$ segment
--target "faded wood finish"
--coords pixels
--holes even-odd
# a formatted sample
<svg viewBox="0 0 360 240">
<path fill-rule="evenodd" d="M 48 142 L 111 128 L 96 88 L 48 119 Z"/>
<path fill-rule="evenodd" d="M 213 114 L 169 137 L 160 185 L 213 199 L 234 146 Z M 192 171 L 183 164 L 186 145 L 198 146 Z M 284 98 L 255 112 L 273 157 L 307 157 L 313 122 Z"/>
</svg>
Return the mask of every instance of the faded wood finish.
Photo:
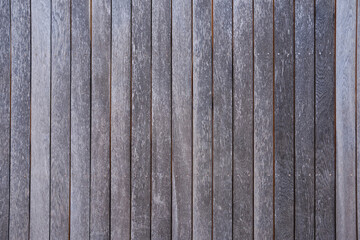
<svg viewBox="0 0 360 240">
<path fill-rule="evenodd" d="M 295 212 L 295 239 L 314 239 L 315 233 L 314 224 L 315 208 L 314 204 L 315 176 L 314 177 L 315 157 L 314 147 L 315 139 L 315 123 L 314 119 L 315 107 L 315 77 L 314 66 L 315 62 L 314 53 L 314 0 L 307 0 L 309 1 L 295 2 L 295 120 Z"/>
</svg>

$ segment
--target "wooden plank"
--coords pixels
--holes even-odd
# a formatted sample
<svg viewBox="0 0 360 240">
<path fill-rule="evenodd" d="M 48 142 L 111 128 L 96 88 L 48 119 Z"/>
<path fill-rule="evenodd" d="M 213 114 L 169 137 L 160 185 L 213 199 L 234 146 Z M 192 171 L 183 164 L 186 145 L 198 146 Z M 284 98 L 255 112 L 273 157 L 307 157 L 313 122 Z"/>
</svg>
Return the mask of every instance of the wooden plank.
<svg viewBox="0 0 360 240">
<path fill-rule="evenodd" d="M 253 1 L 241 0 L 235 0 L 233 3 L 233 105 L 233 194 L 233 239 L 253 239 L 253 210 L 254 212 L 253 199 L 254 188 L 253 181 L 253 160 L 254 155 L 253 114 L 253 82 L 254 78 L 253 71 L 253 29 Z"/>
<path fill-rule="evenodd" d="M 92 44 L 91 73 L 92 83 L 91 87 L 92 91 L 91 100 L 91 183 L 90 216 L 90 239 L 108 239 L 110 236 L 110 130 L 110 95 L 111 73 L 110 71 L 111 65 L 111 0 L 104 1 L 92 1 Z"/>
<path fill-rule="evenodd" d="M 131 207 L 131 239 L 150 239 L 151 235 L 151 141 L 151 39 L 151 0 L 134 0 L 132 3 L 132 119 L 131 160 L 131 188 L 132 192 Z"/>
<path fill-rule="evenodd" d="M 315 84 L 314 51 L 314 0 L 307 0 L 309 1 L 295 2 L 295 160 L 295 239 L 314 239 L 314 217 L 315 213 L 314 202 L 314 169 L 315 163 L 314 158 L 315 154 L 314 143 L 315 138 L 314 133 L 315 133 L 314 118 L 315 104 L 314 100 L 315 96 L 314 89 Z"/>
<path fill-rule="evenodd" d="M 0 143 L 1 141 L 0 148 L 0 239 L 9 239 L 9 230 L 10 200 L 9 202 L 10 194 L 10 121 L 10 92 L 11 84 L 10 73 L 11 69 L 10 60 L 11 62 L 10 53 L 10 34 L 11 22 L 10 1 L 6 0 L 0 0 L 0 39 L 1 43 L 0 48 Z"/>
<path fill-rule="evenodd" d="M 171 239 L 171 1 L 165 0 L 153 0 L 152 3 L 152 183 L 151 226 L 151 239 Z"/>
<path fill-rule="evenodd" d="M 254 5 L 254 239 L 273 239 L 273 170 L 273 92 L 273 2 L 270 0 L 255 0 Z"/>
<path fill-rule="evenodd" d="M 213 195 L 212 167 L 213 161 L 212 136 L 213 130 L 212 126 L 213 122 L 212 113 L 212 93 L 213 82 L 212 65 L 212 0 L 194 0 L 193 3 L 193 239 L 211 239 L 212 235 L 212 210 L 213 203 L 212 199 Z"/>
<path fill-rule="evenodd" d="M 357 239 L 356 212 L 356 161 L 356 155 L 355 100 L 355 96 L 356 92 L 355 83 L 356 64 L 355 60 L 356 50 L 356 14 L 357 0 L 347 0 L 336 2 L 336 97 L 336 239 Z"/>
<path fill-rule="evenodd" d="M 51 65 L 51 187 L 51 192 L 50 209 L 51 213 L 50 226 L 50 239 L 66 239 L 69 235 L 69 222 L 70 218 L 69 214 L 70 174 L 70 101 L 71 97 L 70 92 L 70 37 L 70 0 L 52 0 L 52 13 L 51 42 L 52 46 Z"/>
<path fill-rule="evenodd" d="M 51 128 L 50 124 L 51 120 L 51 72 L 51 1 L 47 0 L 33 1 L 31 3 L 31 183 L 30 190 L 30 239 L 44 239 L 49 238 L 50 228 L 50 163 L 50 136 Z"/>
<path fill-rule="evenodd" d="M 90 127 L 91 122 L 90 118 L 91 112 L 91 101 L 90 58 L 90 9 L 89 0 L 72 0 L 71 3 L 71 184 L 70 223 L 70 239 L 88 239 L 90 235 L 90 161 L 91 130 Z"/>
<path fill-rule="evenodd" d="M 316 174 L 315 187 L 315 210 L 316 214 L 315 218 L 315 237 L 319 239 L 335 239 L 335 148 L 335 124 L 335 99 L 334 58 L 335 16 L 335 2 L 326 0 L 316 0 L 315 27 L 315 62 L 316 66 L 315 71 L 316 82 L 315 89 L 316 94 L 315 113 L 315 147 L 316 151 L 315 160 L 315 170 Z"/>
<path fill-rule="evenodd" d="M 213 239 L 232 239 L 232 159 L 232 128 L 233 124 L 232 117 L 232 90 L 233 84 L 232 73 L 232 0 L 214 0 L 213 3 L 213 93 Z"/>
<path fill-rule="evenodd" d="M 360 94 L 357 89 L 360 89 L 360 82 L 359 78 L 360 74 L 360 40 L 359 35 L 360 29 L 359 8 L 360 6 L 358 2 L 357 4 L 357 10 L 356 41 L 357 39 L 356 46 L 357 46 L 356 51 L 356 83 L 355 81 L 356 87 L 356 110 L 355 108 L 356 114 L 356 167 L 357 167 L 356 171 L 357 196 L 356 194 L 357 200 L 357 231 L 359 234 L 360 226 L 359 218 L 360 210 L 360 200 L 359 202 L 360 196 L 360 166 L 359 162 L 360 156 L 360 149 L 359 145 L 360 141 L 360 114 L 359 116 L 360 110 Z"/>
<path fill-rule="evenodd" d="M 172 3 L 172 239 L 177 240 L 187 240 L 192 238 L 192 180 L 192 108 L 192 8 L 191 1 L 173 0 Z"/>
<path fill-rule="evenodd" d="M 111 204 L 111 239 L 130 239 L 130 177 L 130 125 L 131 105 L 130 101 L 131 97 L 131 57 L 130 53 L 131 49 L 131 1 L 112 1 L 112 56 L 111 73 L 112 77 L 111 86 Z"/>
<path fill-rule="evenodd" d="M 274 88 L 275 100 L 274 104 L 275 124 L 275 214 L 275 239 L 294 239 L 294 192 L 295 183 L 294 170 L 295 159 L 294 140 L 294 18 L 294 11 L 293 1 L 286 1 L 276 0 L 274 7 L 274 36 L 275 46 L 274 53 L 275 83 Z"/>
</svg>

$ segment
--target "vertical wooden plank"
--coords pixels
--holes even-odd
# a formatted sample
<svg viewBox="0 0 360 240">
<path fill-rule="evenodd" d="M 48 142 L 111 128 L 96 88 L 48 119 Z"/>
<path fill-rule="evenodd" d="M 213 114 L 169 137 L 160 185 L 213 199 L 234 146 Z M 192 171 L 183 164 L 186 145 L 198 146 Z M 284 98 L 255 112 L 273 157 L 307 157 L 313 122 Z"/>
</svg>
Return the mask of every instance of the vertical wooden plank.
<svg viewBox="0 0 360 240">
<path fill-rule="evenodd" d="M 90 218 L 90 239 L 110 239 L 110 129 L 110 94 L 111 74 L 110 70 L 111 66 L 111 0 L 103 1 L 92 1 L 92 42 L 91 75 L 92 79 L 91 116 L 91 183 Z"/>
<path fill-rule="evenodd" d="M 314 116 L 315 106 L 314 97 L 315 99 L 314 88 L 315 84 L 314 65 L 314 0 L 310 0 L 301 2 L 295 1 L 295 160 L 295 239 L 314 239 L 314 182 L 314 155 L 314 145 L 315 121 Z"/>
<path fill-rule="evenodd" d="M 90 170 L 91 122 L 90 118 L 91 110 L 91 97 L 90 54 L 90 9 L 89 0 L 72 0 L 71 3 L 71 184 L 70 223 L 70 239 L 88 239 L 90 235 Z"/>
<path fill-rule="evenodd" d="M 111 204 L 111 239 L 129 239 L 130 237 L 130 158 L 130 109 L 131 105 L 130 100 L 131 94 L 130 90 L 131 78 L 131 58 L 130 54 L 131 48 L 131 0 L 123 1 L 112 1 L 112 55 L 111 73 L 112 77 L 111 86 Z"/>
<path fill-rule="evenodd" d="M 30 220 L 30 239 L 44 239 L 49 238 L 50 214 L 50 134 L 51 128 L 50 124 L 51 118 L 51 63 L 51 0 L 32 0 L 31 3 L 31 165 Z"/>
<path fill-rule="evenodd" d="M 254 239 L 273 239 L 273 234 L 273 166 L 273 87 L 273 4 L 272 0 L 255 0 L 254 5 Z"/>
<path fill-rule="evenodd" d="M 0 39 L 1 43 L 0 48 L 0 143 L 0 197 L 0 239 L 9 239 L 9 216 L 10 200 L 9 202 L 10 194 L 10 167 L 10 104 L 10 90 L 11 86 L 10 73 L 11 69 L 10 64 L 11 59 L 10 54 L 10 32 L 11 24 L 10 0 L 0 0 Z"/>
<path fill-rule="evenodd" d="M 233 85 L 232 72 L 232 0 L 214 0 L 213 5 L 213 99 L 213 239 L 232 239 L 232 123 L 232 96 L 233 98 L 232 89 Z"/>
<path fill-rule="evenodd" d="M 355 112 L 355 80 L 356 28 L 356 0 L 336 1 L 336 239 L 357 239 L 356 222 L 356 202 L 355 163 L 356 157 Z"/>
<path fill-rule="evenodd" d="M 151 39 L 151 0 L 133 0 L 132 3 L 132 119 L 131 160 L 132 203 L 131 210 L 131 235 L 132 239 L 149 239 L 151 236 L 150 230 L 151 220 Z"/>
<path fill-rule="evenodd" d="M 212 196 L 213 192 L 212 183 L 212 158 L 213 160 L 212 139 L 213 132 L 212 125 L 213 121 L 212 114 L 212 96 L 213 92 L 212 75 L 212 0 L 193 0 L 193 182 L 193 235 L 194 239 L 211 239 L 212 235 Z"/>
<path fill-rule="evenodd" d="M 357 2 L 357 15 L 356 19 L 357 23 L 356 28 L 357 26 L 356 33 L 356 55 L 356 90 L 356 168 L 357 166 L 356 173 L 356 186 L 357 196 L 356 194 L 357 200 L 356 202 L 357 206 L 357 234 L 359 234 L 360 226 L 359 216 L 360 214 L 360 200 L 359 202 L 360 196 L 360 165 L 359 161 L 360 157 L 360 149 L 359 145 L 360 141 L 360 114 L 359 116 L 360 110 L 360 94 L 358 90 L 359 88 L 360 90 L 360 82 L 359 78 L 360 74 L 360 50 L 359 52 L 360 46 L 359 34 L 360 28 L 359 9 L 360 5 L 358 0 Z"/>
<path fill-rule="evenodd" d="M 253 213 L 254 209 L 253 202 L 253 193 L 254 189 L 253 180 L 253 160 L 254 154 L 253 129 L 253 89 L 253 50 L 253 5 L 254 1 L 240 0 L 234 0 L 233 5 L 233 99 L 233 167 L 233 239 L 253 239 Z"/>
<path fill-rule="evenodd" d="M 153 0 L 152 3 L 152 195 L 151 228 L 151 239 L 171 239 L 171 1 L 167 0 Z"/>
<path fill-rule="evenodd" d="M 276 0 L 274 4 L 274 35 L 274 47 L 275 83 L 274 87 L 275 101 L 274 111 L 275 117 L 275 207 L 275 239 L 294 239 L 294 192 L 294 179 L 294 156 L 294 89 L 294 5 L 294 1 L 286 1 Z"/>
<path fill-rule="evenodd" d="M 187 240 L 192 238 L 192 173 L 193 169 L 192 164 L 192 72 L 192 1 L 172 0 L 172 93 L 172 188 L 172 239 L 177 240 Z"/>
<path fill-rule="evenodd" d="M 315 71 L 316 82 L 315 89 L 316 94 L 315 113 L 315 148 L 316 152 L 315 159 L 315 179 L 315 222 L 316 230 L 315 235 L 317 239 L 335 239 L 335 145 L 335 87 L 334 69 L 335 31 L 335 4 L 334 0 L 316 0 L 315 27 L 315 62 L 316 66 Z"/>
<path fill-rule="evenodd" d="M 52 52 L 51 59 L 51 187 L 51 192 L 50 209 L 51 213 L 50 224 L 50 239 L 66 239 L 69 235 L 69 207 L 70 162 L 70 71 L 70 1 L 66 0 L 52 0 L 52 20 L 51 35 Z"/>
</svg>

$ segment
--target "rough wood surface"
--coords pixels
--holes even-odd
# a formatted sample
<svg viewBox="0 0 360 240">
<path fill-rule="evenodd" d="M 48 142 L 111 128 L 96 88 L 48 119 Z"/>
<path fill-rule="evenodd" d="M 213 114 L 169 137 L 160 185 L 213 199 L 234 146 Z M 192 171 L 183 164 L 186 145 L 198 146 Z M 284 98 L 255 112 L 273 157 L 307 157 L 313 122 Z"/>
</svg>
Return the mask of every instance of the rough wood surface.
<svg viewBox="0 0 360 240">
<path fill-rule="evenodd" d="M 69 235 L 69 222 L 70 218 L 69 214 L 70 200 L 69 196 L 70 174 L 70 100 L 71 97 L 70 92 L 70 36 L 70 0 L 52 0 L 52 9 L 51 46 L 52 50 L 51 61 L 51 182 L 50 209 L 51 213 L 50 220 L 50 239 L 66 239 Z"/>
<path fill-rule="evenodd" d="M 255 0 L 254 5 L 254 239 L 272 239 L 273 237 L 273 159 L 273 66 L 273 6 L 271 0 Z"/>
<path fill-rule="evenodd" d="M 314 149 L 315 133 L 314 119 L 315 103 L 314 101 L 315 97 L 314 88 L 315 84 L 314 65 L 314 4 L 314 0 L 307 0 L 309 1 L 295 2 L 295 239 L 314 239 L 314 217 L 315 213 L 314 202 L 314 186 L 315 180 L 314 175 L 315 153 Z"/>
<path fill-rule="evenodd" d="M 355 81 L 356 65 L 355 61 L 356 53 L 356 14 L 357 0 L 346 0 L 336 2 L 336 239 L 357 239 L 356 188 L 356 147 L 355 108 L 356 92 Z"/>
<path fill-rule="evenodd" d="M 213 115 L 212 111 L 213 97 L 213 84 L 212 59 L 213 55 L 212 48 L 212 0 L 194 0 L 193 3 L 193 239 L 211 239 L 212 235 L 213 193 L 212 169 L 213 161 L 212 137 L 213 135 Z"/>
<path fill-rule="evenodd" d="M 111 239 L 117 239 L 121 240 L 130 238 L 130 159 L 130 116 L 131 112 L 130 108 L 131 88 L 131 58 L 130 54 L 131 48 L 131 0 L 123 1 L 112 1 L 112 37 L 111 92 L 111 204 Z"/>
<path fill-rule="evenodd" d="M 253 163 L 254 157 L 253 126 L 253 79 L 253 12 L 253 2 L 245 0 L 237 0 L 233 2 L 233 160 L 233 239 L 253 239 L 253 213 L 254 209 L 253 202 L 254 185 L 253 184 Z"/>
<path fill-rule="evenodd" d="M 51 109 L 51 0 L 41 0 L 37 1 L 31 0 L 31 158 L 30 215 L 30 239 L 46 239 L 50 237 L 50 173 L 51 165 L 50 159 Z"/>
<path fill-rule="evenodd" d="M 151 39 L 151 0 L 134 0 L 132 3 L 132 113 L 131 166 L 131 189 L 132 193 L 131 214 L 131 239 L 150 239 L 151 235 L 151 94 Z"/>
<path fill-rule="evenodd" d="M 315 27 L 315 73 L 316 81 L 315 90 L 316 94 L 315 113 L 315 149 L 316 153 L 315 158 L 315 210 L 316 214 L 315 219 L 315 235 L 317 239 L 335 239 L 335 124 L 335 67 L 334 63 L 335 37 L 335 0 L 316 0 Z"/>
<path fill-rule="evenodd" d="M 192 154 L 192 59 L 192 10 L 191 1 L 173 0 L 172 3 L 172 239 L 177 240 L 187 240 L 192 239 L 192 195 L 193 197 L 192 182 L 193 163 Z"/>
<path fill-rule="evenodd" d="M 171 239 L 171 1 L 165 0 L 153 0 L 152 3 L 152 170 L 152 187 L 151 234 L 151 239 Z"/>
</svg>

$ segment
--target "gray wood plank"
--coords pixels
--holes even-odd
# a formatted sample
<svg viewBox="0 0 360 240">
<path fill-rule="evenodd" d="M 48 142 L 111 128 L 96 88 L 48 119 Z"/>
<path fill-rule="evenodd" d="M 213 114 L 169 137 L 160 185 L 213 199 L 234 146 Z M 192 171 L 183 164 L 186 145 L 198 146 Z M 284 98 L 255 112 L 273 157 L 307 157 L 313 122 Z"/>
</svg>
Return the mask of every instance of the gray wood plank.
<svg viewBox="0 0 360 240">
<path fill-rule="evenodd" d="M 274 4 L 274 45 L 274 53 L 275 83 L 274 87 L 275 103 L 274 107 L 275 121 L 275 201 L 275 239 L 294 239 L 294 192 L 295 183 L 294 170 L 295 161 L 294 138 L 294 18 L 294 11 L 293 1 L 285 1 L 277 0 Z"/>
<path fill-rule="evenodd" d="M 152 177 L 151 236 L 152 239 L 171 239 L 171 1 L 165 0 L 153 0 L 152 3 Z"/>
<path fill-rule="evenodd" d="M 91 192 L 90 207 L 90 239 L 110 239 L 110 145 L 110 104 L 111 66 L 111 0 L 93 1 L 91 5 L 92 7 L 92 23 L 91 70 L 91 95 L 91 185 L 90 194 Z"/>
<path fill-rule="evenodd" d="M 359 162 L 360 156 L 360 149 L 359 145 L 360 141 L 360 114 L 359 116 L 360 110 L 360 95 L 357 89 L 360 89 L 360 82 L 359 78 L 360 74 L 360 50 L 359 52 L 360 46 L 359 35 L 360 29 L 359 8 L 360 6 L 358 2 L 357 7 L 357 30 L 356 34 L 357 38 L 356 37 L 357 43 L 356 41 L 357 46 L 356 55 L 357 53 L 356 59 L 357 57 L 356 66 L 356 87 L 357 85 L 356 94 L 356 100 L 355 98 L 356 104 L 356 157 L 356 167 L 357 167 L 356 171 L 357 197 L 357 226 L 357 231 L 359 234 L 360 226 L 359 218 L 360 210 L 360 200 L 359 202 L 360 196 L 360 166 Z"/>
<path fill-rule="evenodd" d="M 1 41 L 0 50 L 0 143 L 1 141 L 0 148 L 0 239 L 9 239 L 9 219 L 10 211 L 9 213 L 10 203 L 9 199 L 10 197 L 10 124 L 10 94 L 11 82 L 10 75 L 11 67 L 10 60 L 11 62 L 10 51 L 10 34 L 11 22 L 10 1 L 4 0 L 0 0 L 0 43 Z"/>
<path fill-rule="evenodd" d="M 131 48 L 131 0 L 123 1 L 112 1 L 112 68 L 111 73 L 112 77 L 111 86 L 111 204 L 111 239 L 130 239 L 130 234 L 130 180 L 130 125 L 131 105 L 130 101 L 131 95 L 131 58 L 130 54 Z"/>
<path fill-rule="evenodd" d="M 11 110 L 11 152 L 10 211 L 9 239 L 27 239 L 29 235 L 30 211 L 29 213 L 30 199 L 30 112 L 31 66 L 30 55 L 31 47 L 30 43 L 31 39 L 30 27 L 30 1 L 14 1 L 11 2 L 12 31 L 11 32 L 12 50 L 11 65 L 12 69 Z"/>
<path fill-rule="evenodd" d="M 254 188 L 253 181 L 253 163 L 254 157 L 253 126 L 253 82 L 254 78 L 253 69 L 253 1 L 241 0 L 235 0 L 233 3 L 233 105 L 233 194 L 233 239 L 253 239 L 253 210 L 254 212 L 253 199 Z"/>
<path fill-rule="evenodd" d="M 315 211 L 316 215 L 315 224 L 316 228 L 315 235 L 317 239 L 335 239 L 335 145 L 335 104 L 334 53 L 335 47 L 334 43 L 335 13 L 335 2 L 326 0 L 316 0 L 315 27 L 315 62 L 316 66 L 315 71 L 316 82 L 315 89 L 316 94 L 315 117 L 315 148 L 316 152 L 315 159 Z"/>
<path fill-rule="evenodd" d="M 192 8 L 191 1 L 173 0 L 172 3 L 172 239 L 177 240 L 187 240 L 192 238 L 192 180 L 193 165 L 192 158 L 192 63 Z"/>
<path fill-rule="evenodd" d="M 131 189 L 132 193 L 131 212 L 131 239 L 150 239 L 151 235 L 151 40 L 151 0 L 134 0 L 132 3 L 132 123 L 131 156 Z"/>
<path fill-rule="evenodd" d="M 232 73 L 232 0 L 214 0 L 213 3 L 213 239 L 232 239 L 232 159 L 232 128 L 233 124 L 232 117 L 232 90 L 233 84 Z"/>
<path fill-rule="evenodd" d="M 193 3 L 193 235 L 194 239 L 211 239 L 212 235 L 212 223 L 213 203 L 212 199 L 213 195 L 212 180 L 213 151 L 212 146 L 213 125 L 212 105 L 213 101 L 212 94 L 213 81 L 212 64 L 212 0 L 194 0 Z"/>
<path fill-rule="evenodd" d="M 69 214 L 70 174 L 70 101 L 71 97 L 70 92 L 70 27 L 70 0 L 52 0 L 52 13 L 51 42 L 52 46 L 51 65 L 51 182 L 50 209 L 51 213 L 50 226 L 50 239 L 67 239 L 69 235 L 69 222 L 70 218 Z"/>
<path fill-rule="evenodd" d="M 270 0 L 255 0 L 254 5 L 254 239 L 273 239 L 273 176 L 273 110 L 273 2 Z"/>
<path fill-rule="evenodd" d="M 90 6 L 89 0 L 72 0 L 71 3 L 71 177 L 71 183 L 70 222 L 70 239 L 88 239 L 90 235 L 90 171 L 91 121 L 90 117 L 91 113 L 91 97 L 90 58 L 91 54 L 90 49 Z"/>
<path fill-rule="evenodd" d="M 30 239 L 45 239 L 49 238 L 50 228 L 50 150 L 50 136 L 51 128 L 50 124 L 51 118 L 51 61 L 51 0 L 42 0 L 38 1 L 32 0 L 31 3 L 31 164 L 30 209 Z"/>
<path fill-rule="evenodd" d="M 356 90 L 355 85 L 356 61 L 355 63 L 356 47 L 356 14 L 357 0 L 346 0 L 336 2 L 336 98 L 336 239 L 357 239 L 356 212 L 356 162 L 356 156 L 355 99 Z"/>
<path fill-rule="evenodd" d="M 314 217 L 315 213 L 314 202 L 314 163 L 315 151 L 314 147 L 315 133 L 314 119 L 315 103 L 314 101 L 315 97 L 314 88 L 315 84 L 314 51 L 314 0 L 307 0 L 309 1 L 295 2 L 295 239 L 314 239 Z"/>
</svg>

